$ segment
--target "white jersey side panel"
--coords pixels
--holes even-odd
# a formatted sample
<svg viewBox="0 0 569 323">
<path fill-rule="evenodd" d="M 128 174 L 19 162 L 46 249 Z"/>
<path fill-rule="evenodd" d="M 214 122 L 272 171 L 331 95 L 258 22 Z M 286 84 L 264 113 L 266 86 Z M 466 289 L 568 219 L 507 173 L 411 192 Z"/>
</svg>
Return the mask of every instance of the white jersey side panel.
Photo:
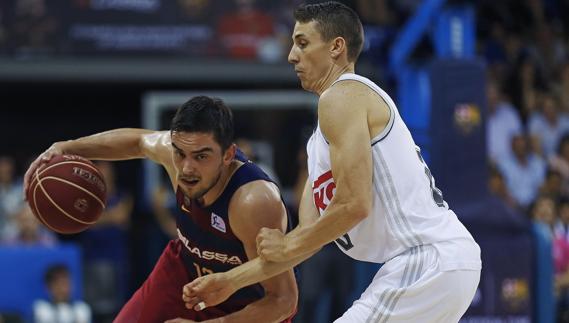
<svg viewBox="0 0 569 323">
<path fill-rule="evenodd" d="M 353 80 L 364 83 L 379 95 L 387 104 L 390 110 L 390 119 L 384 131 L 375 137 L 370 144 L 373 162 L 373 179 L 372 184 L 373 198 L 372 213 L 336 242 L 339 248 L 354 259 L 378 263 L 382 263 L 415 246 L 434 244 L 441 255 L 443 269 L 480 269 L 480 251 L 470 234 L 457 218 L 455 214 L 442 199 L 442 195 L 435 186 L 431 175 L 420 154 L 420 150 L 415 144 L 408 129 L 402 120 L 391 98 L 369 79 L 353 74 L 344 74 L 336 81 Z M 307 144 L 309 177 L 312 183 L 315 204 L 321 215 L 325 215 L 325 209 L 335 193 L 335 186 L 331 169 L 328 143 L 318 126 Z M 457 254 L 456 249 L 462 249 Z"/>
</svg>

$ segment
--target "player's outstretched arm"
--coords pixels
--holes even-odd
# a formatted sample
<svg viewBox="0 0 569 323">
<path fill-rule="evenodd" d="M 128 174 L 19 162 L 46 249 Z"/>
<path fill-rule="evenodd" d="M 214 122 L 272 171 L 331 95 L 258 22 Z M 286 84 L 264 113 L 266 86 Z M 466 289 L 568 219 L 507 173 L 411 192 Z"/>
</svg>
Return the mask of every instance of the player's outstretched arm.
<svg viewBox="0 0 569 323">
<path fill-rule="evenodd" d="M 82 156 L 88 159 L 111 160 L 122 160 L 140 158 L 149 158 L 162 164 L 170 162 L 170 141 L 168 132 L 158 132 L 150 130 L 140 129 L 125 128 L 123 129 L 116 129 L 72 140 L 64 141 L 55 143 L 44 152 L 38 156 L 28 169 L 24 177 L 24 192 L 26 191 L 30 182 L 32 175 L 37 168 L 48 162 L 53 156 L 63 154 L 73 154 Z"/>
<path fill-rule="evenodd" d="M 230 296 L 238 290 L 242 288 L 268 279 L 291 269 L 314 254 L 315 252 L 300 255 L 287 262 L 268 262 L 258 257 L 227 272 L 212 274 L 200 277 L 186 285 L 183 290 L 183 298 L 188 308 L 193 308 L 196 310 L 201 310 L 205 307 L 215 306 L 223 302 Z M 310 224 L 316 221 L 319 216 L 312 200 L 312 190 L 309 182 L 307 180 L 299 209 L 299 225 L 297 228 Z M 270 229 L 283 235 L 282 230 L 278 229 Z"/>
</svg>

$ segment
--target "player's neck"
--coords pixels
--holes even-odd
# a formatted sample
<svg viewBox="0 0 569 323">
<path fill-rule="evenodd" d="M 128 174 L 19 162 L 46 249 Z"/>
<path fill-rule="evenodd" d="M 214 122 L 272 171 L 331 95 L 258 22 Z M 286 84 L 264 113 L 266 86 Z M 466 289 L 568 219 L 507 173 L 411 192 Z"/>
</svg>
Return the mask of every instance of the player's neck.
<svg viewBox="0 0 569 323">
<path fill-rule="evenodd" d="M 322 78 L 320 82 L 316 85 L 314 92 L 319 96 L 325 91 L 332 86 L 333 83 L 342 75 L 348 73 L 355 73 L 355 68 L 354 63 L 348 63 L 341 65 L 333 64 L 328 71 L 325 77 Z"/>
<path fill-rule="evenodd" d="M 231 178 L 235 172 L 243 163 L 235 159 L 229 166 L 222 171 L 220 178 L 218 181 L 199 201 L 202 206 L 208 206 L 214 203 L 224 191 Z"/>
</svg>

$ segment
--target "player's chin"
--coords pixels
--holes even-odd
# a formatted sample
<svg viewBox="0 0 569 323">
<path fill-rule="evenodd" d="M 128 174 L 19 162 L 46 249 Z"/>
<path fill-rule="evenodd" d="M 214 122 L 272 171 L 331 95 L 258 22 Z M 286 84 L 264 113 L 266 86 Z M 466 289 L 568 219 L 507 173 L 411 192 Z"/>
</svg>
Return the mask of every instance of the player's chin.
<svg viewBox="0 0 569 323">
<path fill-rule="evenodd" d="M 304 80 L 301 78 L 299 78 L 300 82 L 301 82 L 301 86 L 304 90 L 309 91 L 313 90 L 312 89 L 312 86 L 311 88 L 310 83 L 305 80 Z"/>
<path fill-rule="evenodd" d="M 182 190 L 184 191 L 185 195 L 191 198 L 192 199 L 198 199 L 202 197 L 205 194 L 205 190 L 199 188 L 195 186 L 190 187 L 186 186 L 182 186 Z"/>
</svg>

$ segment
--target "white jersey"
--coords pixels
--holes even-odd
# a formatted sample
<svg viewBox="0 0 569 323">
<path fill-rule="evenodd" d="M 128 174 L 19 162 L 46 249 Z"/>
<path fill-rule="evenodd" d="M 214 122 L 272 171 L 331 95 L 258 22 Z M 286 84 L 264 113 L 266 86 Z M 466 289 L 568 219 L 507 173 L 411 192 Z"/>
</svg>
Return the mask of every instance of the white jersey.
<svg viewBox="0 0 569 323">
<path fill-rule="evenodd" d="M 441 192 L 437 188 L 428 168 L 421 157 L 420 150 L 415 144 L 408 129 L 401 118 L 392 99 L 369 79 L 352 73 L 342 75 L 336 82 L 347 80 L 362 82 L 378 94 L 386 103 L 390 111 L 390 118 L 384 130 L 373 139 L 370 144 L 373 164 L 373 179 L 372 184 L 373 198 L 372 213 L 335 242 L 341 250 L 354 259 L 371 262 L 382 263 L 416 246 L 433 244 L 440 256 L 442 270 L 466 269 L 481 269 L 480 250 L 469 233 L 443 199 Z M 309 178 L 312 184 L 314 203 L 322 216 L 335 191 L 335 186 L 331 167 L 328 144 L 318 125 L 307 145 Z"/>
</svg>

